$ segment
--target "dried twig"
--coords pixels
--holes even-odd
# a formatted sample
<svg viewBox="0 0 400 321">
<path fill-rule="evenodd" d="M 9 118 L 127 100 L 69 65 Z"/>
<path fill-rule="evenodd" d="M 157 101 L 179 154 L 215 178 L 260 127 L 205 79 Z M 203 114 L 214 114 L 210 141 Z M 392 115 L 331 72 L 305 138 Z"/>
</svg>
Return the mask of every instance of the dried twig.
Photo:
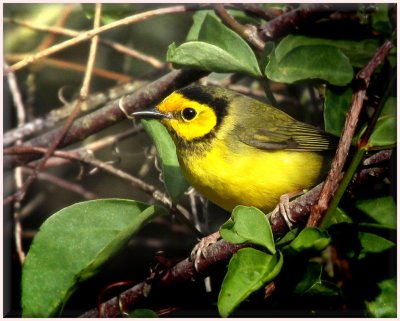
<svg viewBox="0 0 400 321">
<path fill-rule="evenodd" d="M 267 23 L 265 27 L 261 28 L 259 35 L 263 41 L 276 39 L 282 36 L 291 32 L 295 29 L 305 24 L 331 14 L 335 7 L 331 4 L 314 3 L 310 4 L 302 4 L 299 8 L 295 9 L 275 18 Z"/>
<path fill-rule="evenodd" d="M 68 61 L 58 59 L 54 58 L 43 58 L 39 60 L 32 63 L 34 65 L 38 64 L 39 65 L 47 65 L 55 68 L 72 70 L 83 74 L 86 70 L 86 66 L 84 65 Z M 93 75 L 107 79 L 120 82 L 124 82 L 131 81 L 133 77 L 120 73 L 97 67 L 93 69 Z M 5 58 L 6 60 L 11 62 L 18 61 L 25 58 L 31 56 L 27 54 L 12 54 L 10 55 L 6 55 Z"/>
<path fill-rule="evenodd" d="M 97 199 L 100 197 L 94 193 L 87 190 L 80 185 L 63 179 L 51 174 L 43 172 L 42 172 L 37 175 L 38 180 L 39 179 L 45 181 L 47 181 L 64 189 L 71 191 L 77 194 L 83 198 L 88 200 Z M 32 169 L 30 168 L 23 168 L 23 172 L 26 174 L 30 174 L 32 173 Z"/>
<path fill-rule="evenodd" d="M 114 41 L 104 39 L 100 39 L 99 42 L 102 44 L 112 48 L 116 51 L 136 59 L 138 59 L 151 65 L 155 68 L 159 69 L 163 68 L 165 64 L 156 58 L 150 55 L 142 53 L 132 48 L 130 48 Z M 74 30 L 70 29 L 51 26 L 43 26 L 38 24 L 23 20 L 15 19 L 11 19 L 5 18 L 3 22 L 9 22 L 17 24 L 34 30 L 72 37 L 78 36 L 81 32 Z"/>
<path fill-rule="evenodd" d="M 53 54 L 69 47 L 90 39 L 95 36 L 99 34 L 121 26 L 139 22 L 147 19 L 152 17 L 166 14 L 183 12 L 187 11 L 187 7 L 181 5 L 177 6 L 153 10 L 141 13 L 121 19 L 100 27 L 84 32 L 73 38 L 60 43 L 38 53 L 28 57 L 25 59 L 13 65 L 6 70 L 6 72 L 14 72 L 20 69 L 25 67 L 35 61 Z"/>
<path fill-rule="evenodd" d="M 16 77 L 14 73 L 9 73 L 7 76 L 8 83 L 13 100 L 14 105 L 16 110 L 18 128 L 24 125 L 26 118 L 25 106 L 24 105 L 21 94 Z M 16 250 L 20 263 L 23 264 L 25 259 L 25 253 L 22 244 L 22 228 L 20 216 L 21 216 L 21 201 L 19 200 L 13 203 L 14 235 Z M 14 175 L 16 189 L 22 188 L 23 184 L 23 178 L 21 168 L 17 167 L 15 170 Z M 19 139 L 16 143 L 18 145 L 22 144 Z M 8 67 L 5 61 L 3 66 Z"/>
<path fill-rule="evenodd" d="M 256 27 L 251 25 L 243 25 L 239 23 L 236 19 L 228 13 L 223 4 L 215 4 L 214 9 L 216 13 L 229 27 L 235 31 L 244 39 L 251 44 L 260 51 L 264 50 L 265 42 L 259 38 Z"/>
<path fill-rule="evenodd" d="M 340 175 L 346 160 L 354 133 L 358 122 L 359 114 L 362 108 L 368 85 L 371 77 L 376 68 L 389 53 L 393 47 L 393 43 L 390 41 L 386 41 L 376 53 L 367 65 L 357 74 L 356 78 L 358 82 L 358 87 L 354 93 L 353 92 L 352 102 L 340 139 L 338 148 L 329 173 L 326 179 L 318 202 L 313 208 L 308 221 L 307 226 L 318 226 L 322 219 L 324 214 L 328 208 L 329 203 L 335 193 L 340 181 Z"/>
</svg>

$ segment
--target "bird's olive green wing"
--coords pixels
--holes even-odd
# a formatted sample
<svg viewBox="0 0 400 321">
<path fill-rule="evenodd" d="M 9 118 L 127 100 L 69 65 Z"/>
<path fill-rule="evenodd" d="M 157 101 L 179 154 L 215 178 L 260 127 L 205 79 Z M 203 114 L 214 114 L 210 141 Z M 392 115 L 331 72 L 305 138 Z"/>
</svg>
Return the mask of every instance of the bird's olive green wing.
<svg viewBox="0 0 400 321">
<path fill-rule="evenodd" d="M 269 150 L 278 150 L 307 151 L 323 151 L 336 149 L 338 141 L 337 137 L 310 125 L 303 123 L 297 121 L 281 111 L 271 107 L 268 107 L 257 120 L 252 117 L 248 117 L 243 125 L 247 128 L 236 129 L 240 140 L 246 144 L 260 149 Z"/>
</svg>

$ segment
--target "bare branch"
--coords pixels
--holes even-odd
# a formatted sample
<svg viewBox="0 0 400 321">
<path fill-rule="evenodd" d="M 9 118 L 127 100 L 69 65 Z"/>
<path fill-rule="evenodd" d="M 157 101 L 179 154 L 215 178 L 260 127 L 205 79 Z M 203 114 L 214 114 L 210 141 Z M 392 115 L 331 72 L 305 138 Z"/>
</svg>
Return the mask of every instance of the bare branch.
<svg viewBox="0 0 400 321">
<path fill-rule="evenodd" d="M 141 13 L 121 19 L 100 27 L 84 32 L 73 38 L 53 46 L 29 57 L 13 65 L 6 70 L 6 73 L 10 72 L 14 72 L 20 69 L 25 67 L 35 61 L 44 57 L 48 56 L 84 41 L 88 40 L 97 35 L 106 31 L 108 31 L 121 26 L 136 23 L 147 19 L 151 17 L 167 14 L 174 13 L 184 12 L 187 10 L 186 7 L 181 5 L 182 6 L 177 6 L 153 10 Z"/>
</svg>

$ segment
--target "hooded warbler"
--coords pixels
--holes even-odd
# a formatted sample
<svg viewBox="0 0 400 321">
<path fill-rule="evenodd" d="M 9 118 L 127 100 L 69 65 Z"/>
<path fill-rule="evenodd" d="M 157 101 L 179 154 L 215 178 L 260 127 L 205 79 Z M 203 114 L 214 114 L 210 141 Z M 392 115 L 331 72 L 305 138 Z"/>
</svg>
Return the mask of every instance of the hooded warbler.
<svg viewBox="0 0 400 321">
<path fill-rule="evenodd" d="M 184 175 L 193 187 L 212 202 L 229 211 L 237 205 L 255 206 L 267 213 L 276 207 L 282 195 L 307 189 L 319 183 L 327 173 L 337 142 L 336 137 L 317 128 L 296 120 L 282 111 L 262 102 L 227 89 L 213 86 L 190 86 L 173 92 L 153 110 L 133 113 L 132 115 L 160 119 L 172 136 L 177 148 L 178 159 Z"/>
</svg>

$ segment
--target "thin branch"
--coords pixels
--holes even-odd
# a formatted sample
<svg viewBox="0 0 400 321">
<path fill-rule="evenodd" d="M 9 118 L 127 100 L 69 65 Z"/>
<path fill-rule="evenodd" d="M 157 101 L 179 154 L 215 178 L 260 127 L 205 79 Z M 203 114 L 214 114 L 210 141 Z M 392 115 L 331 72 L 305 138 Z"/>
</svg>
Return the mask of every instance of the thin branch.
<svg viewBox="0 0 400 321">
<path fill-rule="evenodd" d="M 228 13 L 223 4 L 215 4 L 214 9 L 216 13 L 231 29 L 235 31 L 244 39 L 251 44 L 256 48 L 261 51 L 265 48 L 265 42 L 259 38 L 256 27 L 251 25 L 243 25 L 238 22 L 233 16 Z"/>
<path fill-rule="evenodd" d="M 118 27 L 139 22 L 155 16 L 163 15 L 172 13 L 187 12 L 187 7 L 180 5 L 182 6 L 177 6 L 153 10 L 137 14 L 121 19 L 100 27 L 84 32 L 73 38 L 53 46 L 29 57 L 13 65 L 6 70 L 6 73 L 13 72 L 25 67 L 37 60 L 53 54 L 74 45 L 87 40 L 106 31 L 108 31 Z"/>
<path fill-rule="evenodd" d="M 124 97 L 123 102 L 124 108 L 129 114 L 137 110 L 153 105 L 175 89 L 185 86 L 208 74 L 202 71 L 188 70 L 173 71 L 138 90 L 132 94 Z M 61 148 L 83 139 L 108 127 L 126 118 L 119 107 L 120 100 L 118 99 L 108 104 L 102 108 L 82 117 L 75 122 L 59 144 L 57 148 Z M 19 164 L 24 164 L 27 162 L 37 159 L 39 155 L 27 155 L 3 156 L 3 168 L 11 168 Z M 48 142 L 53 140 L 59 134 L 59 129 L 54 129 L 25 143 L 24 146 L 34 146 L 43 147 L 48 146 Z"/>
<path fill-rule="evenodd" d="M 226 4 L 226 7 L 230 7 L 239 9 L 245 12 L 250 15 L 254 15 L 263 19 L 268 20 L 266 21 L 271 20 L 283 14 L 285 12 L 281 9 L 267 8 L 262 8 L 254 4 L 246 3 L 232 3 L 230 4 Z"/>
<path fill-rule="evenodd" d="M 72 70 L 80 73 L 84 73 L 87 67 L 84 65 L 68 61 L 52 58 L 43 58 L 38 61 L 31 63 L 34 65 L 38 64 L 39 65 L 47 65 L 55 68 Z M 97 67 L 93 69 L 93 75 L 107 79 L 115 81 L 122 82 L 132 81 L 133 77 L 120 73 Z M 5 56 L 6 60 L 11 62 L 18 61 L 25 58 L 31 56 L 26 54 L 12 54 Z"/>
<path fill-rule="evenodd" d="M 138 59 L 151 65 L 155 68 L 160 69 L 164 68 L 165 64 L 163 62 L 152 56 L 147 54 L 144 54 L 132 48 L 123 45 L 117 42 L 105 39 L 99 39 L 100 43 L 114 49 L 116 51 L 133 58 Z M 37 31 L 48 32 L 55 34 L 62 35 L 70 37 L 74 37 L 78 36 L 81 32 L 74 30 L 70 29 L 51 26 L 44 26 L 28 21 L 10 18 L 5 18 L 3 22 L 8 22 L 17 24 Z"/>
<path fill-rule="evenodd" d="M 72 12 L 73 11 L 73 7 L 77 5 L 74 4 L 69 4 L 64 7 L 55 25 L 55 27 L 60 27 L 64 25 L 67 19 Z M 37 51 L 41 51 L 51 46 L 52 43 L 54 42 L 56 38 L 56 34 L 49 34 L 39 45 L 36 50 Z"/>
<path fill-rule="evenodd" d="M 18 83 L 16 77 L 14 73 L 9 73 L 7 76 L 8 83 L 13 100 L 16 111 L 17 117 L 17 122 L 19 128 L 24 125 L 26 118 L 26 113 L 25 108 L 19 88 Z M 21 201 L 19 200 L 13 203 L 13 208 L 14 230 L 14 238 L 16 249 L 20 263 L 23 264 L 25 260 L 25 254 L 22 243 L 22 236 L 21 213 Z M 16 188 L 17 190 L 23 187 L 23 179 L 21 167 L 17 167 L 14 172 L 14 177 Z M 18 145 L 22 144 L 19 139 L 16 143 Z M 5 61 L 3 66 L 8 67 Z"/>
<path fill-rule="evenodd" d="M 348 114 L 345 123 L 340 139 L 338 148 L 329 173 L 326 179 L 318 202 L 313 208 L 308 221 L 307 226 L 318 226 L 321 222 L 331 200 L 337 189 L 340 179 L 340 174 L 344 166 L 350 147 L 351 143 L 358 121 L 359 115 L 363 105 L 366 94 L 366 90 L 369 84 L 370 79 L 374 71 L 389 53 L 393 47 L 393 43 L 390 41 L 386 41 L 379 49 L 365 67 L 357 74 L 356 78 L 358 82 L 358 87 L 354 93 L 352 99 L 352 103 Z"/>
<path fill-rule="evenodd" d="M 267 23 L 265 27 L 261 28 L 259 35 L 261 39 L 265 41 L 269 40 L 273 40 L 278 38 L 288 33 L 304 24 L 321 18 L 330 15 L 335 8 L 333 4 L 314 3 L 310 4 L 302 4 L 299 8 L 295 9 L 273 19 Z"/>
<path fill-rule="evenodd" d="M 95 59 L 97 51 L 99 36 L 95 35 L 92 39 L 89 54 L 86 72 L 84 77 L 82 86 L 80 92 L 80 97 L 82 100 L 86 100 L 89 92 L 92 76 L 92 72 L 94 67 Z M 95 9 L 94 24 L 93 29 L 98 29 L 100 26 L 101 13 L 102 5 L 96 2 Z"/>
<path fill-rule="evenodd" d="M 83 198 L 89 200 L 97 199 L 100 197 L 97 195 L 87 190 L 80 185 L 60 178 L 54 175 L 49 174 L 49 173 L 42 172 L 37 175 L 38 180 L 39 179 L 45 181 L 47 181 L 64 189 L 71 191 L 77 194 Z M 28 168 L 23 168 L 23 172 L 26 174 L 31 174 L 33 170 L 34 169 Z"/>
</svg>

